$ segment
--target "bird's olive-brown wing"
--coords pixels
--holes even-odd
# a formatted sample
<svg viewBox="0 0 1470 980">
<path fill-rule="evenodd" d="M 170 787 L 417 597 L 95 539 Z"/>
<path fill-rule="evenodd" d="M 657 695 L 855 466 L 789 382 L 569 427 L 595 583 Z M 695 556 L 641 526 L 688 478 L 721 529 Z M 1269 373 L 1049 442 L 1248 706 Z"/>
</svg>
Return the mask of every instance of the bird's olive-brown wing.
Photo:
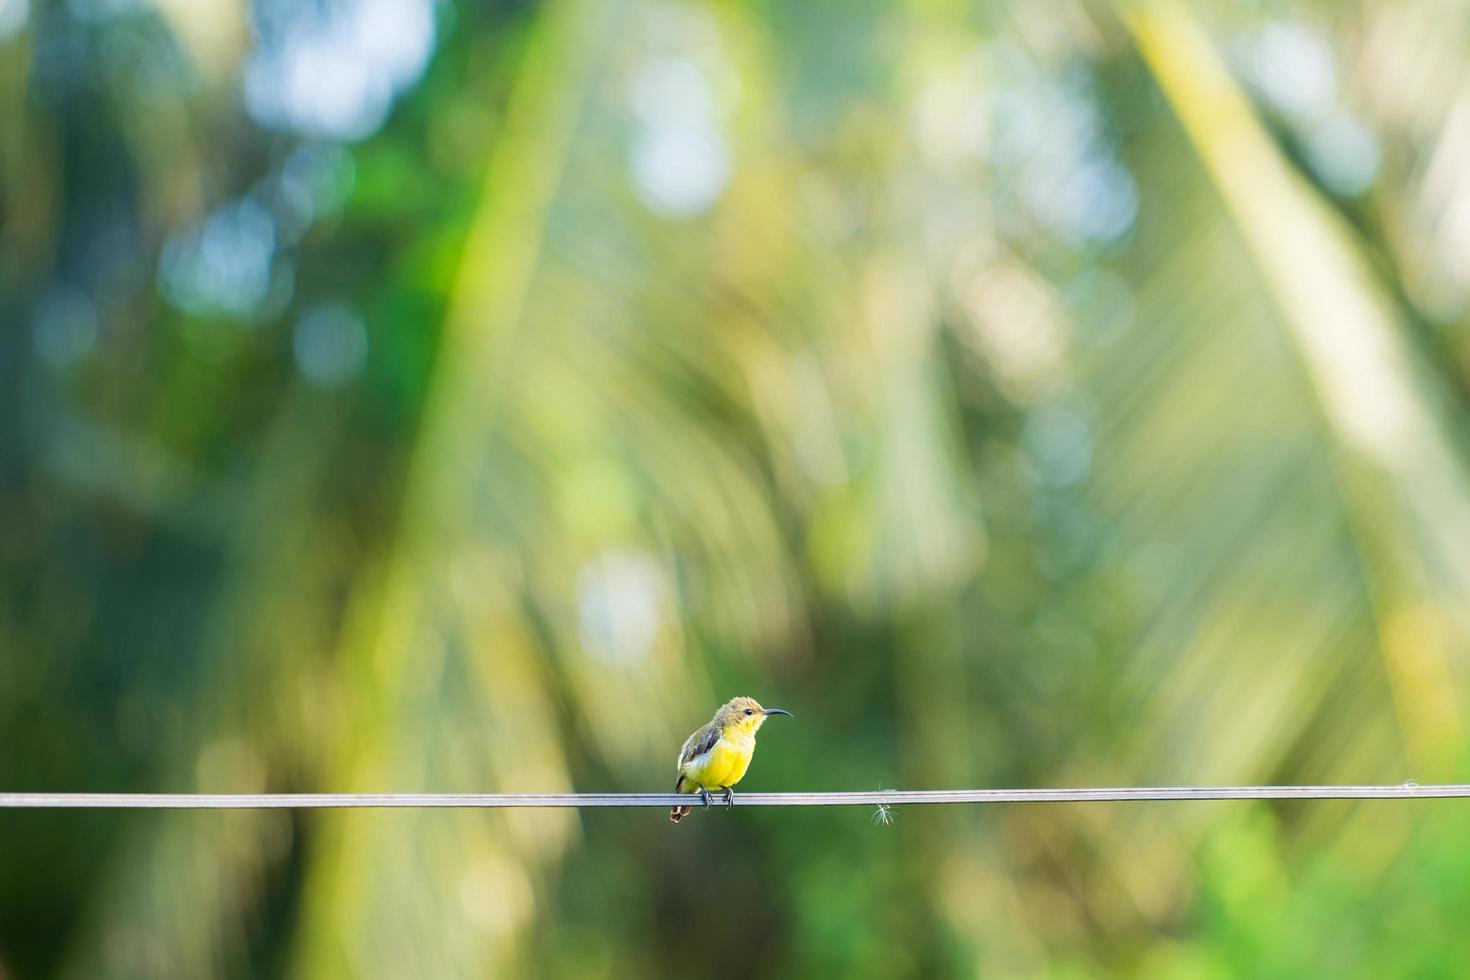
<svg viewBox="0 0 1470 980">
<path fill-rule="evenodd" d="M 721 736 L 712 721 L 703 726 L 692 734 L 682 746 L 676 769 L 682 768 L 685 764 L 712 749 Z"/>
</svg>

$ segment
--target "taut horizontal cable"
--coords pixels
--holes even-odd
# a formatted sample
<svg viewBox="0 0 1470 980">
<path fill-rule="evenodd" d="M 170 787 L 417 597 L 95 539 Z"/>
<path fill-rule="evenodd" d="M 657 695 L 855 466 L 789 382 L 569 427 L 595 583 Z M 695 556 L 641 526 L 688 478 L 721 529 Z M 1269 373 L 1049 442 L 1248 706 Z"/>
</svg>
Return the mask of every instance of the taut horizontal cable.
<svg viewBox="0 0 1470 980">
<path fill-rule="evenodd" d="M 1419 785 L 1411 782 L 1397 785 L 1319 786 L 1125 787 L 1089 787 L 1044 789 L 890 790 L 841 792 L 737 793 L 734 806 L 870 806 L 874 805 L 1117 802 L 1276 799 L 1378 799 L 1470 798 L 1470 785 Z M 138 793 L 0 793 L 0 809 L 33 808 L 141 809 L 457 808 L 669 807 L 675 805 L 698 805 L 698 799 L 686 794 L 551 793 L 541 794 L 194 794 Z M 725 805 L 716 796 L 714 806 Z"/>
</svg>

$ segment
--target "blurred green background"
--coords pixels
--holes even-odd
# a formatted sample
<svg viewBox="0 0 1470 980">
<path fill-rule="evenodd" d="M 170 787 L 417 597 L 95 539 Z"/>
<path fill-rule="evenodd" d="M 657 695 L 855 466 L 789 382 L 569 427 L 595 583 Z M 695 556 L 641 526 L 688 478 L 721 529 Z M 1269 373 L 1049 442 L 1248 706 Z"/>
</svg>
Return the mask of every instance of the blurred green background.
<svg viewBox="0 0 1470 980">
<path fill-rule="evenodd" d="M 1456 2 L 1055 3 L 312 0 L 0 0 L 0 789 L 41 791 L 665 791 L 683 737 L 736 693 L 796 712 L 763 733 L 748 790 L 1470 781 L 1465 721 L 1470 612 L 1470 6 Z M 903 976 L 1459 976 L 1470 955 L 1470 802 L 904 807 L 885 828 L 865 809 L 711 811 L 674 826 L 653 810 L 0 814 L 0 977 Z"/>
</svg>

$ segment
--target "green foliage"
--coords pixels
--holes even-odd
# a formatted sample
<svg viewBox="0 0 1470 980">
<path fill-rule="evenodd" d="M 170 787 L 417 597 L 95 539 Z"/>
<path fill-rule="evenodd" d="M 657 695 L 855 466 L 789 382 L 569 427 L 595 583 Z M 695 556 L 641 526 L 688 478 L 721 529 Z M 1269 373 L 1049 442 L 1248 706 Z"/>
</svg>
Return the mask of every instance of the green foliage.
<svg viewBox="0 0 1470 980">
<path fill-rule="evenodd" d="M 636 0 L 437 6 L 434 56 L 373 133 L 328 138 L 263 124 L 240 97 L 272 6 L 219 0 L 207 25 L 183 6 L 40 5 L 0 46 L 0 372 L 0 691 L 0 784 L 12 789 L 263 791 L 664 790 L 680 740 L 735 693 L 793 709 L 796 721 L 766 729 L 744 790 L 1465 780 L 1465 654 L 1470 648 L 1466 418 L 1470 345 L 1459 151 L 1463 28 L 1432 5 L 1238 5 L 674 4 Z M 676 828 L 652 811 L 9 815 L 0 886 L 0 976 L 750 975 L 801 976 L 1455 976 L 1467 958 L 1470 858 L 1460 801 L 1342 804 L 1180 804 L 901 809 L 889 827 L 862 808 L 697 813 Z M 230 261 L 206 277 L 210 228 Z M 1425 65 L 1410 93 L 1393 65 Z"/>
</svg>

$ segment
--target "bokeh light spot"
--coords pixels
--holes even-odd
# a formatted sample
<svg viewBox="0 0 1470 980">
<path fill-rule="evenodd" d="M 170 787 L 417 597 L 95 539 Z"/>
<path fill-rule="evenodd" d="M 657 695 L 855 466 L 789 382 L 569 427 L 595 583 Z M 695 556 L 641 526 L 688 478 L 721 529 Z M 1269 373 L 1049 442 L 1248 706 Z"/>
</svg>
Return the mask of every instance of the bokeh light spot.
<svg viewBox="0 0 1470 980">
<path fill-rule="evenodd" d="M 1378 142 L 1372 131 L 1357 117 L 1345 112 L 1335 112 L 1313 127 L 1307 137 L 1306 150 L 1308 161 L 1312 169 L 1333 192 L 1346 196 L 1361 194 L 1372 185 L 1378 171 L 1380 160 Z"/>
<path fill-rule="evenodd" d="M 0 0 L 0 43 L 20 33 L 25 27 L 29 17 L 30 9 L 29 0 Z"/>
<path fill-rule="evenodd" d="M 40 358 L 53 368 L 62 369 L 72 366 L 88 354 L 96 344 L 99 331 L 98 314 L 92 300 L 80 290 L 70 287 L 62 287 L 54 290 L 43 299 L 38 308 L 32 326 L 34 343 Z"/>
<path fill-rule="evenodd" d="M 1336 74 L 1331 52 L 1318 34 L 1303 25 L 1283 22 L 1268 24 L 1238 46 L 1237 58 L 1250 85 L 1280 112 L 1299 119 L 1321 115 L 1331 107 L 1337 96 Z"/>
<path fill-rule="evenodd" d="M 244 91 L 247 109 L 260 124 L 333 139 L 359 140 L 381 128 L 396 94 L 419 79 L 433 50 L 435 35 L 433 8 L 429 0 L 337 0 L 318 4 L 271 4 L 260 17 L 259 42 L 245 70 Z"/>
<path fill-rule="evenodd" d="M 276 245 L 275 221 L 261 204 L 248 200 L 227 204 L 217 209 L 196 227 L 174 233 L 165 245 L 160 262 L 161 289 L 172 303 L 186 312 L 198 315 L 220 313 L 244 319 L 256 311 L 268 297 L 272 286 L 272 268 Z"/>
<path fill-rule="evenodd" d="M 646 64 L 635 76 L 630 87 L 630 99 L 638 125 L 630 156 L 630 169 L 639 198 L 654 211 L 669 216 L 692 216 L 704 212 L 721 196 L 730 179 L 731 153 L 719 126 L 716 101 L 707 75 L 693 62 L 683 58 L 661 58 Z"/>
<path fill-rule="evenodd" d="M 585 565 L 577 579 L 579 637 L 584 647 L 593 657 L 609 663 L 626 664 L 642 660 L 649 654 L 662 622 L 666 584 L 662 568 L 651 555 L 642 552 L 616 551 L 602 555 Z"/>
<path fill-rule="evenodd" d="M 693 126 L 689 127 L 660 127 L 641 134 L 635 144 L 632 157 L 634 179 L 641 199 L 654 210 L 664 214 L 687 216 L 702 213 L 719 198 L 729 179 L 729 152 L 719 133 L 709 127 Z"/>
<path fill-rule="evenodd" d="M 299 371 L 310 382 L 328 388 L 337 387 L 355 378 L 361 371 L 366 359 L 368 348 L 367 331 L 360 317 L 344 306 L 336 304 L 325 304 L 310 309 L 298 320 L 293 333 L 293 351 Z"/>
<path fill-rule="evenodd" d="M 1087 416 L 1075 405 L 1060 401 L 1041 405 L 1030 414 L 1023 433 L 1023 445 L 1035 475 L 1041 483 L 1054 487 L 1066 487 L 1078 483 L 1087 473 L 1092 461 L 1093 438 Z"/>
</svg>

